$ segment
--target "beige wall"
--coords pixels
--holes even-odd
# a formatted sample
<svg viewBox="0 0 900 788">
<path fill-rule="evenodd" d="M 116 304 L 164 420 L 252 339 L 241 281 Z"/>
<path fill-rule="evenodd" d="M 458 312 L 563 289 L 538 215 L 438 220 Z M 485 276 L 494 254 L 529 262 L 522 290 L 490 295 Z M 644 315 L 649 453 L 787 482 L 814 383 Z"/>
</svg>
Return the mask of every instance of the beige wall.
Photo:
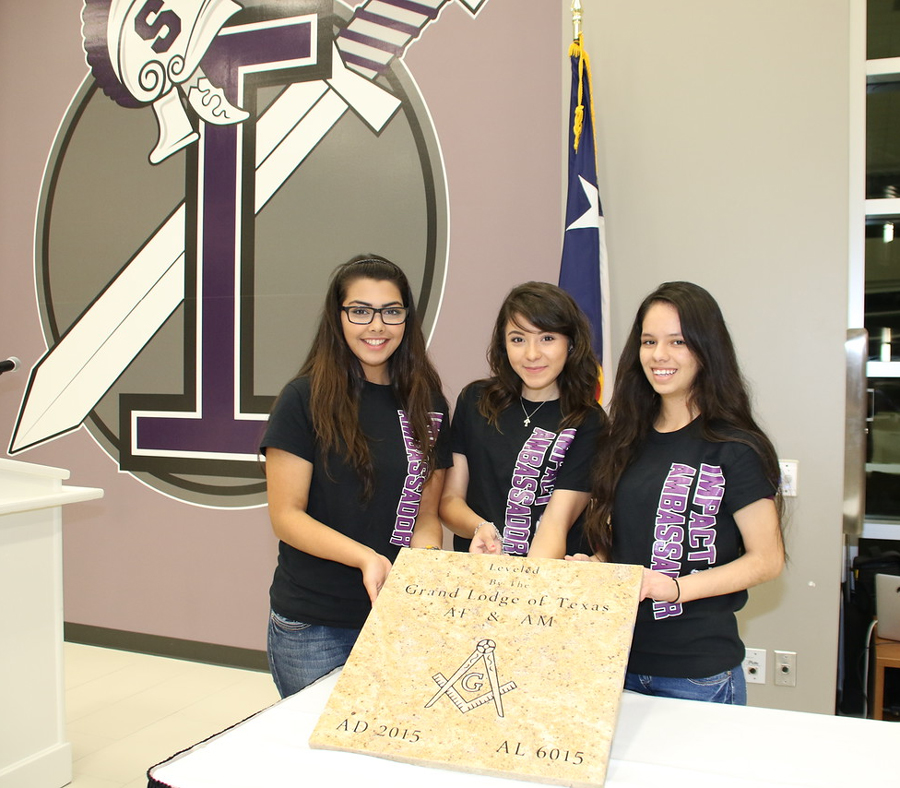
<svg viewBox="0 0 900 788">
<path fill-rule="evenodd" d="M 758 413 L 782 457 L 799 460 L 799 496 L 791 502 L 786 536 L 791 563 L 781 579 L 755 590 L 740 620 L 746 646 L 768 649 L 768 684 L 750 686 L 751 704 L 829 713 L 834 709 L 841 569 L 844 393 L 844 338 L 847 324 L 849 0 L 686 0 L 677 4 L 661 0 L 586 0 L 584 26 L 593 65 L 601 189 L 607 220 L 613 316 L 613 345 L 616 356 L 639 301 L 662 280 L 689 279 L 706 286 L 719 301 L 733 333 L 743 369 L 753 388 Z M 772 685 L 774 649 L 798 652 L 797 688 Z"/>
</svg>

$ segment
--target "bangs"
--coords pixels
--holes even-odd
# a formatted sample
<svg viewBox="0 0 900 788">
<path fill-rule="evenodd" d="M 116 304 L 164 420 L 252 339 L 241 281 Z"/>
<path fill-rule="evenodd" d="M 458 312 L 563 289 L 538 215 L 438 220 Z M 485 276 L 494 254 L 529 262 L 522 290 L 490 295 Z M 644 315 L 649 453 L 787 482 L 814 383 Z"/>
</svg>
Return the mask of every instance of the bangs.
<svg viewBox="0 0 900 788">
<path fill-rule="evenodd" d="M 574 333 L 574 328 L 569 320 L 544 299 L 537 297 L 522 299 L 508 305 L 508 320 L 525 332 L 529 330 L 519 321 L 524 320 L 540 330 L 541 332 L 562 334 L 568 336 Z"/>
</svg>

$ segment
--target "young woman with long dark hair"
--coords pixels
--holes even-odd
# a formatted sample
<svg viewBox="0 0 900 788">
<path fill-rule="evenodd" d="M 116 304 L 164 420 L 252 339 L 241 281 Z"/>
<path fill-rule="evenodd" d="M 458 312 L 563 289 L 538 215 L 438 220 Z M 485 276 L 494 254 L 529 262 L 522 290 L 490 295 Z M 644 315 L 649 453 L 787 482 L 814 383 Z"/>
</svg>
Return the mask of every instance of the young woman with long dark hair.
<svg viewBox="0 0 900 788">
<path fill-rule="evenodd" d="M 270 520 L 280 543 L 278 564 L 270 591 L 271 611 L 268 636 L 269 663 L 277 688 L 284 698 L 344 663 L 401 546 L 440 548 L 443 536 L 437 510 L 445 471 L 451 460 L 447 440 L 448 410 L 437 374 L 428 357 L 410 285 L 401 269 L 385 258 L 369 255 L 355 258 L 334 271 L 313 345 L 297 376 L 282 390 L 271 415 L 261 449 L 265 455 Z"/>
<path fill-rule="evenodd" d="M 458 399 L 452 426 L 453 467 L 448 471 L 439 513 L 444 523 L 454 534 L 456 550 L 563 558 L 566 552 L 582 549 L 580 518 L 590 498 L 590 467 L 606 418 L 596 399 L 598 366 L 592 350 L 589 323 L 570 295 L 554 285 L 531 281 L 513 289 L 504 300 L 497 318 L 487 355 L 492 377 L 467 385 Z"/>
<path fill-rule="evenodd" d="M 745 654 L 734 613 L 746 604 L 748 588 L 777 577 L 784 565 L 779 464 L 773 445 L 756 422 L 731 339 L 718 304 L 706 290 L 690 282 L 666 282 L 641 303 L 620 358 L 610 412 L 610 433 L 600 449 L 594 487 L 594 504 L 585 529 L 597 559 L 645 566 L 638 613 L 625 688 L 649 694 L 731 703 L 746 703 L 746 689 L 741 664 Z"/>
</svg>

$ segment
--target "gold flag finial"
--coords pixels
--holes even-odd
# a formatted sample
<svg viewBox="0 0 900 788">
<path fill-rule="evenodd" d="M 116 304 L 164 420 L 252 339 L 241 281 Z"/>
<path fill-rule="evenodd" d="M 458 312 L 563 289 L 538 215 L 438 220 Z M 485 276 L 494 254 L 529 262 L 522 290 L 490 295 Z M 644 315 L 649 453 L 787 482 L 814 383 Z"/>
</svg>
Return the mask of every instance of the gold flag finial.
<svg viewBox="0 0 900 788">
<path fill-rule="evenodd" d="M 573 40 L 577 41 L 581 35 L 582 15 L 582 7 L 581 0 L 572 0 L 571 8 L 573 25 Z"/>
</svg>

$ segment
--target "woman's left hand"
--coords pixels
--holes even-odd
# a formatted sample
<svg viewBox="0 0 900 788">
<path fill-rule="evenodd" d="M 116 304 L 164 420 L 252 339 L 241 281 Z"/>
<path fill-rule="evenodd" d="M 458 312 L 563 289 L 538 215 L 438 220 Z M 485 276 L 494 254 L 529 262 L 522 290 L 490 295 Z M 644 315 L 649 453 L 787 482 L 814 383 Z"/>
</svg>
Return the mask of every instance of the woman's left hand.
<svg viewBox="0 0 900 788">
<path fill-rule="evenodd" d="M 567 554 L 563 557 L 567 561 L 579 561 L 586 562 L 588 561 L 599 562 L 603 560 L 595 554 L 576 553 L 572 555 Z"/>
<path fill-rule="evenodd" d="M 648 598 L 657 601 L 674 603 L 680 596 L 678 584 L 672 577 L 661 572 L 644 568 L 640 594 L 641 601 Z"/>
<path fill-rule="evenodd" d="M 734 513 L 735 522 L 741 535 L 745 552 L 733 561 L 680 576 L 677 583 L 670 575 L 644 568 L 640 599 L 648 598 L 672 604 L 677 602 L 682 604 L 700 599 L 738 592 L 775 578 L 784 567 L 784 549 L 777 510 L 773 499 L 765 498 L 748 505 Z"/>
</svg>

